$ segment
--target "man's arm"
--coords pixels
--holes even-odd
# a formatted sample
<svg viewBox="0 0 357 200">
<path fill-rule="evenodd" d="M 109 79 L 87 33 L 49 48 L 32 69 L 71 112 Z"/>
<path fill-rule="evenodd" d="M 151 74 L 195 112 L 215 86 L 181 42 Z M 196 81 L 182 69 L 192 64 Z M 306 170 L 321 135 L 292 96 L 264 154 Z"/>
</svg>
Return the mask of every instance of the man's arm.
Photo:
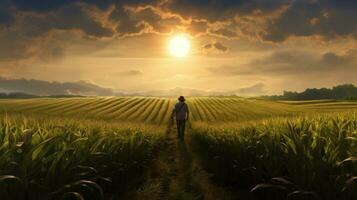
<svg viewBox="0 0 357 200">
<path fill-rule="evenodd" d="M 176 110 L 176 106 L 174 106 L 174 107 L 171 114 L 171 119 L 173 119 L 175 115 Z"/>
<path fill-rule="evenodd" d="M 187 113 L 186 120 L 189 120 L 189 109 L 187 105 L 186 104 L 187 109 Z"/>
</svg>

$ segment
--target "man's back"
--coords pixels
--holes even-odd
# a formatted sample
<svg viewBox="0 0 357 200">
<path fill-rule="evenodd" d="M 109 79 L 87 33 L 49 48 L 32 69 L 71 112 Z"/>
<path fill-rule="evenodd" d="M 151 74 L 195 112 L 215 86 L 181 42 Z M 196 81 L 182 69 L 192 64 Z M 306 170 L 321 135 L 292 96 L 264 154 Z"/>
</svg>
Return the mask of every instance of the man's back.
<svg viewBox="0 0 357 200">
<path fill-rule="evenodd" d="M 188 107 L 186 103 L 182 102 L 178 102 L 178 104 L 177 102 L 174 108 L 174 111 L 176 116 L 176 120 L 186 120 L 187 115 L 188 111 Z"/>
</svg>

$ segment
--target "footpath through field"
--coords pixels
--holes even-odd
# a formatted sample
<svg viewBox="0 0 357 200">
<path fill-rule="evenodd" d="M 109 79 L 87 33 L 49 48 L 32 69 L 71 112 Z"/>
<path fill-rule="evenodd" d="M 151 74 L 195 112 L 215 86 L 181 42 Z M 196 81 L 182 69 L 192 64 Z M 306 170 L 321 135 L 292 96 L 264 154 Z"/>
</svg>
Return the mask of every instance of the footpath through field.
<svg viewBox="0 0 357 200">
<path fill-rule="evenodd" d="M 133 194 L 128 196 L 128 199 L 144 199 L 148 200 L 154 199 L 177 200 L 210 200 L 231 199 L 227 192 L 212 183 L 209 179 L 209 175 L 199 166 L 197 158 L 194 155 L 190 146 L 190 127 L 187 128 L 186 137 L 184 142 L 178 140 L 176 130 L 172 123 L 167 127 L 166 136 L 166 142 L 153 166 L 148 174 L 148 177 L 140 189 Z"/>
</svg>

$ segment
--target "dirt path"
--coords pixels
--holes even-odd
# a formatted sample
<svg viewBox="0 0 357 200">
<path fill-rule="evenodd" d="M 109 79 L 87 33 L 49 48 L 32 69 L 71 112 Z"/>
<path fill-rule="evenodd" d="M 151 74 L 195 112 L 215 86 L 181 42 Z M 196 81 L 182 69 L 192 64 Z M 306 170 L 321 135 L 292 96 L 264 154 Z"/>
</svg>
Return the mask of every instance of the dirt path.
<svg viewBox="0 0 357 200">
<path fill-rule="evenodd" d="M 149 200 L 153 199 L 182 200 L 210 200 L 231 199 L 228 194 L 223 189 L 216 186 L 209 180 L 209 175 L 203 170 L 200 167 L 197 160 L 190 147 L 190 129 L 188 128 L 184 142 L 178 140 L 176 136 L 176 129 L 169 127 L 168 128 L 166 140 L 166 146 L 161 151 L 154 165 L 150 170 L 147 180 L 142 187 L 136 192 L 135 197 L 131 197 L 131 199 L 142 199 Z"/>
</svg>

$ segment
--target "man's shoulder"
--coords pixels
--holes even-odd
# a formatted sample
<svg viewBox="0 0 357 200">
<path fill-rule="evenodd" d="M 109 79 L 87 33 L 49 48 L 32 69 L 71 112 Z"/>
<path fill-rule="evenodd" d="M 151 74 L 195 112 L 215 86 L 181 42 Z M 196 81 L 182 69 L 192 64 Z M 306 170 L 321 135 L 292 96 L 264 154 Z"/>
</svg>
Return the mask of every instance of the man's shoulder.
<svg viewBox="0 0 357 200">
<path fill-rule="evenodd" d="M 187 104 L 184 102 L 177 102 L 175 105 L 175 107 L 181 107 L 184 106 L 182 107 L 186 106 L 187 108 Z"/>
</svg>

